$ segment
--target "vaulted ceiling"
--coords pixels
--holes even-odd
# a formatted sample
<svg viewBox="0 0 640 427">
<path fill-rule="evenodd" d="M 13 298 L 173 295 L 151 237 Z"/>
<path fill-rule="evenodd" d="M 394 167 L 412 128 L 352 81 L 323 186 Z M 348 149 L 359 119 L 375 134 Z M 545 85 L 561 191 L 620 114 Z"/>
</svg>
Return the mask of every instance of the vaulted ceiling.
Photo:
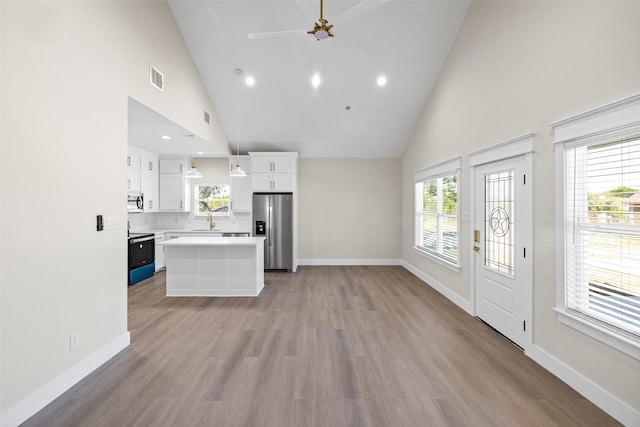
<svg viewBox="0 0 640 427">
<path fill-rule="evenodd" d="M 301 157 L 401 157 L 437 79 L 469 6 L 469 1 L 369 0 L 360 1 L 324 0 L 323 16 L 333 28 L 329 31 L 335 36 L 320 40 L 307 33 L 320 18 L 320 2 L 315 0 L 243 1 L 200 0 L 196 1 L 174 0 L 169 4 L 213 103 L 216 114 L 234 150 L 239 142 L 240 151 L 297 151 Z M 321 84 L 314 88 L 311 81 L 314 74 L 318 75 Z M 244 80 L 248 75 L 256 79 L 253 86 L 247 86 Z M 378 86 L 378 76 L 386 77 L 386 85 Z M 240 78 L 233 71 L 237 69 L 244 71 Z"/>
</svg>

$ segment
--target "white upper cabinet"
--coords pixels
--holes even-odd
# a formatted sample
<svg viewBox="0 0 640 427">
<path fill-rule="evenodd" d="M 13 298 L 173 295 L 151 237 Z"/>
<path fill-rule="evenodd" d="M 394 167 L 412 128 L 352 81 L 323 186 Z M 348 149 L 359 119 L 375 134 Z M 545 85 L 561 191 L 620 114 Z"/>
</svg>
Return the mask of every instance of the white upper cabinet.
<svg viewBox="0 0 640 427">
<path fill-rule="evenodd" d="M 190 204 L 190 193 L 187 187 L 187 181 L 185 178 L 188 163 L 186 158 L 161 158 L 159 161 L 159 211 L 185 212 L 189 212 L 191 207 Z"/>
<path fill-rule="evenodd" d="M 141 168 L 140 172 L 141 178 L 141 191 L 144 196 L 144 212 L 157 212 L 159 209 L 159 176 L 158 167 L 159 157 L 157 154 L 149 152 L 142 152 L 141 159 Z"/>
<path fill-rule="evenodd" d="M 291 155 L 281 155 L 284 153 L 278 153 L 278 155 L 272 155 L 272 153 L 251 153 L 252 172 L 287 173 L 292 173 L 296 172 L 297 164 L 297 156 Z"/>
<path fill-rule="evenodd" d="M 128 147 L 127 162 L 128 171 L 127 190 L 130 191 L 134 191 L 138 192 L 141 191 L 141 182 L 140 169 L 141 155 L 142 151 L 134 147 L 130 146 Z"/>
<path fill-rule="evenodd" d="M 159 203 L 158 184 L 158 155 L 138 148 L 133 146 L 129 146 L 127 159 L 128 171 L 128 180 L 127 187 L 129 191 L 141 192 L 144 197 L 144 212 L 154 212 L 158 210 Z"/>
<path fill-rule="evenodd" d="M 182 174 L 186 173 L 188 164 L 187 159 L 183 158 L 178 159 L 160 159 L 159 162 L 160 169 L 159 171 L 161 174 L 166 173 Z"/>
<path fill-rule="evenodd" d="M 250 152 L 252 173 L 251 175 L 253 192 L 295 192 L 297 185 L 297 153 L 266 153 Z"/>
</svg>

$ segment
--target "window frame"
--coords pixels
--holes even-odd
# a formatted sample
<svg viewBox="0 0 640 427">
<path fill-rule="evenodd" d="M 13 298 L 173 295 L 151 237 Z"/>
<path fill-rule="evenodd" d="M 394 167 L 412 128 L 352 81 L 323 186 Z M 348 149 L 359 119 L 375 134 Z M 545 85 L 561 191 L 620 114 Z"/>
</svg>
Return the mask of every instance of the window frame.
<svg viewBox="0 0 640 427">
<path fill-rule="evenodd" d="M 460 206 L 460 184 L 461 156 L 453 159 L 430 166 L 414 172 L 413 186 L 414 202 L 414 252 L 431 260 L 455 272 L 460 273 L 461 269 L 460 262 L 460 246 L 461 229 Z M 457 248 L 455 261 L 443 254 L 444 250 L 440 252 L 429 249 L 419 244 L 423 241 L 424 209 L 423 202 L 418 207 L 417 200 L 417 187 L 427 182 L 444 178 L 454 176 L 456 179 L 456 212 L 455 216 L 456 232 L 456 242 Z M 435 214 L 436 218 L 451 217 L 451 214 L 445 214 L 442 210 L 442 192 L 438 191 L 437 202 L 438 208 Z M 439 234 L 445 232 L 440 229 Z"/>
<path fill-rule="evenodd" d="M 569 308 L 566 301 L 567 285 L 565 281 L 567 253 L 568 249 L 565 240 L 570 225 L 567 219 L 567 190 L 566 157 L 568 151 L 580 147 L 612 142 L 640 135 L 640 94 L 638 94 L 551 124 L 554 136 L 556 187 L 556 303 L 553 309 L 559 322 L 597 340 L 634 358 L 640 360 L 640 337 L 595 318 Z"/>
<path fill-rule="evenodd" d="M 214 186 L 227 187 L 227 193 L 230 195 L 227 199 L 227 211 L 223 213 L 217 213 L 211 212 L 213 217 L 228 217 L 230 214 L 230 203 L 231 199 L 230 192 L 230 185 L 231 184 L 227 183 L 198 182 L 193 184 L 194 203 L 194 217 L 207 217 L 209 213 L 201 213 L 199 209 L 200 203 L 199 188 L 203 186 Z"/>
</svg>

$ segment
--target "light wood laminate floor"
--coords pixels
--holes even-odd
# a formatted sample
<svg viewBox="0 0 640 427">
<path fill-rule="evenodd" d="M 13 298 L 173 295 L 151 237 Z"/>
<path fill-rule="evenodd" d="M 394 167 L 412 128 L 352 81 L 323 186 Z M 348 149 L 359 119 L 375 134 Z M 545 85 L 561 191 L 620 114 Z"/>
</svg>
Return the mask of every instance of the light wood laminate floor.
<svg viewBox="0 0 640 427">
<path fill-rule="evenodd" d="M 543 369 L 492 329 L 466 313 L 401 267 L 313 267 L 300 267 L 298 273 L 266 273 L 266 287 L 258 298 L 166 298 L 163 273 L 129 288 L 129 314 L 130 346 L 23 424 L 27 426 L 293 426 L 297 427 L 374 426 L 595 426 L 619 425 L 611 418 L 558 379 Z"/>
</svg>

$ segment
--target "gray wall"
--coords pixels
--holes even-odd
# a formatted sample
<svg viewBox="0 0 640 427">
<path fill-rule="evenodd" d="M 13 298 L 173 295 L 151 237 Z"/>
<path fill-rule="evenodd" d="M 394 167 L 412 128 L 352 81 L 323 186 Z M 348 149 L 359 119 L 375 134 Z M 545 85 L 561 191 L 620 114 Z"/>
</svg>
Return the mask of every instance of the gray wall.
<svg viewBox="0 0 640 427">
<path fill-rule="evenodd" d="M 400 159 L 304 159 L 299 160 L 299 256 L 302 266 L 309 260 L 320 263 L 324 260 L 332 260 L 336 263 L 345 262 L 340 260 L 359 260 L 364 263 L 375 263 L 385 260 L 396 262 L 400 259 Z"/>
<path fill-rule="evenodd" d="M 534 250 L 533 341 L 539 351 L 546 353 L 636 410 L 640 410 L 640 362 L 558 323 L 552 310 L 555 303 L 555 233 L 560 224 L 555 224 L 554 175 L 554 159 L 549 123 L 640 92 L 640 2 L 517 2 L 473 2 L 429 102 L 402 160 L 402 258 L 446 286 L 447 290 L 463 300 L 469 301 L 471 297 L 469 248 L 472 243 L 468 221 L 462 223 L 462 273 L 457 275 L 413 253 L 413 196 L 412 171 L 458 156 L 464 156 L 460 189 L 461 211 L 470 212 L 468 153 L 529 133 L 535 133 L 534 176 Z"/>
</svg>

